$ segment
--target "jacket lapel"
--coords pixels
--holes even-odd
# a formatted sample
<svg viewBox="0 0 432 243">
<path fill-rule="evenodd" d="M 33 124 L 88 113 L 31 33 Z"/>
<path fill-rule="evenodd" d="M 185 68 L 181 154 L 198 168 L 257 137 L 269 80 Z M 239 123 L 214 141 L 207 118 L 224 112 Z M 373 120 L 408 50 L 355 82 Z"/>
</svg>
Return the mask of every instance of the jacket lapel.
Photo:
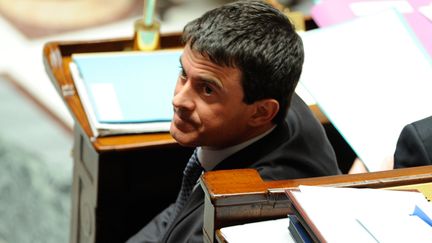
<svg viewBox="0 0 432 243">
<path fill-rule="evenodd" d="M 188 201 L 184 207 L 169 228 L 166 233 L 163 242 L 164 242 L 171 238 L 171 235 L 179 224 L 182 224 L 182 221 L 201 207 L 204 203 L 204 193 L 201 187 L 199 185 L 192 193 L 189 200 Z"/>
</svg>

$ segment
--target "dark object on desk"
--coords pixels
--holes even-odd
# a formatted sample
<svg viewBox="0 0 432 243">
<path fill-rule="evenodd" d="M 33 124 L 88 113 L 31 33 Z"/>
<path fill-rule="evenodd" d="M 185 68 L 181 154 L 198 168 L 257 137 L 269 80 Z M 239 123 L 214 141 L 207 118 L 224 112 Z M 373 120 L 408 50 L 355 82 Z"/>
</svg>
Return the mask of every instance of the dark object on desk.
<svg viewBox="0 0 432 243">
<path fill-rule="evenodd" d="M 432 116 L 419 120 L 405 126 L 402 131 L 398 140 L 394 156 L 394 168 L 403 168 L 408 167 L 428 165 L 432 165 Z"/>
<path fill-rule="evenodd" d="M 302 206 L 293 194 L 293 192 L 301 192 L 298 188 L 294 189 L 287 189 L 286 191 L 290 209 L 293 217 L 290 217 L 290 227 L 292 218 L 294 218 L 294 222 L 297 230 L 303 230 L 302 235 L 300 235 L 300 231 L 298 234 L 292 234 L 294 239 L 297 243 L 304 242 L 303 238 L 308 239 L 313 242 L 326 242 L 326 241 L 322 234 L 315 224 L 311 219 L 306 213 Z M 309 238 L 305 237 L 308 236 Z"/>
<path fill-rule="evenodd" d="M 312 240 L 310 236 L 305 229 L 298 220 L 298 218 L 294 215 L 288 215 L 289 221 L 289 225 L 288 229 L 289 231 L 296 243 L 312 243 Z"/>
</svg>

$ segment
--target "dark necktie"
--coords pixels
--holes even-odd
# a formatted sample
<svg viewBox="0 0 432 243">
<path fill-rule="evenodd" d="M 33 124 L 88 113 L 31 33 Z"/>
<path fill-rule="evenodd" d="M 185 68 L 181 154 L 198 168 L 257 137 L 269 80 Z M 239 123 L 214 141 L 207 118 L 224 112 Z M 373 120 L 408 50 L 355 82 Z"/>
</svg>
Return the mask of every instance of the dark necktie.
<svg viewBox="0 0 432 243">
<path fill-rule="evenodd" d="M 174 219 L 182 209 L 185 205 L 198 179 L 204 170 L 199 161 L 197 155 L 197 149 L 195 149 L 186 166 L 183 172 L 183 176 L 181 188 L 180 192 L 176 200 L 174 213 L 173 218 Z"/>
</svg>

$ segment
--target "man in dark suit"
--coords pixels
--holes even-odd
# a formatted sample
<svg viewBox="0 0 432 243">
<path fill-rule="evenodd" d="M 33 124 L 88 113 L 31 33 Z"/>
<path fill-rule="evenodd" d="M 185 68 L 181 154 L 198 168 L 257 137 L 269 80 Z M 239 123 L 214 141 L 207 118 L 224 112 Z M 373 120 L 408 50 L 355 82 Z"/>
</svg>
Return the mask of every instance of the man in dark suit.
<svg viewBox="0 0 432 243">
<path fill-rule="evenodd" d="M 176 202 L 159 214 L 132 238 L 128 242 L 203 242 L 203 211 L 204 195 L 201 187 L 195 187 L 197 179 L 188 173 L 195 167 L 202 169 L 192 173 L 199 176 L 202 171 L 243 168 L 255 168 L 265 180 L 298 178 L 339 174 L 335 155 L 322 127 L 306 105 L 294 92 L 300 76 L 304 57 L 302 41 L 285 15 L 266 3 L 255 1 L 239 1 L 217 8 L 206 13 L 201 17 L 187 24 L 183 31 L 184 51 L 180 60 L 182 70 L 174 92 L 173 105 L 175 110 L 170 132 L 179 144 L 197 148 L 187 165 L 184 174 L 181 191 Z"/>
<path fill-rule="evenodd" d="M 398 140 L 394 156 L 394 168 L 401 168 L 417 166 L 428 165 L 432 165 L 432 116 L 425 118 L 407 125 L 403 129 Z"/>
</svg>

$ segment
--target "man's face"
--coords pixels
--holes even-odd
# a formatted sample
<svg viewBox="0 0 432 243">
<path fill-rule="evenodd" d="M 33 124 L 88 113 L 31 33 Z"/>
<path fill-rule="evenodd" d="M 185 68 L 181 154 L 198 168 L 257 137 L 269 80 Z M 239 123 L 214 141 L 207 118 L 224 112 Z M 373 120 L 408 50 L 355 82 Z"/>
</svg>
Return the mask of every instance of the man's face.
<svg viewBox="0 0 432 243">
<path fill-rule="evenodd" d="M 254 111 L 253 105 L 248 105 L 243 102 L 244 93 L 241 84 L 242 73 L 238 68 L 234 68 L 216 65 L 205 57 L 193 50 L 187 45 L 185 48 L 180 60 L 182 68 L 175 89 L 173 101 L 174 114 L 170 130 L 171 135 L 175 138 L 177 142 L 185 146 L 204 146 L 214 148 L 222 148 L 240 143 L 248 139 L 250 128 L 248 122 Z"/>
</svg>

